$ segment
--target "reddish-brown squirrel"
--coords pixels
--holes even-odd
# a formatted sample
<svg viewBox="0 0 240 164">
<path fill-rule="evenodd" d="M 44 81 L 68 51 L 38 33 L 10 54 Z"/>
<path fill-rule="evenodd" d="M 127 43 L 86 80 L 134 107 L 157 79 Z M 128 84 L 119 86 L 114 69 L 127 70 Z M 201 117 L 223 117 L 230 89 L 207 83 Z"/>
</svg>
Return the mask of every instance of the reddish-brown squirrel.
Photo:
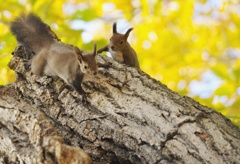
<svg viewBox="0 0 240 164">
<path fill-rule="evenodd" d="M 130 45 L 127 40 L 128 37 L 130 32 L 134 29 L 132 28 L 128 29 L 126 33 L 125 34 L 121 34 L 117 32 L 117 25 L 115 22 L 113 25 L 113 34 L 111 38 L 110 39 L 110 43 L 106 46 L 98 50 L 97 52 L 100 53 L 104 51 L 109 51 L 114 60 L 118 61 L 119 63 L 123 63 L 129 66 L 138 68 L 139 70 L 140 68 L 137 55 L 133 48 Z"/>
<path fill-rule="evenodd" d="M 42 22 L 40 18 L 32 13 L 28 15 L 23 14 L 12 22 L 10 28 L 12 32 L 16 37 L 17 41 L 25 47 L 27 47 L 34 51 L 35 54 L 32 59 L 27 63 L 31 66 L 31 71 L 37 76 L 41 76 L 45 75 L 52 76 L 57 76 L 64 80 L 68 84 L 74 88 L 78 93 L 83 95 L 83 101 L 86 101 L 86 92 L 82 89 L 81 84 L 85 74 L 97 74 L 98 68 L 97 63 L 95 59 L 96 54 L 96 43 L 94 46 L 93 52 L 82 56 L 82 54 L 78 47 L 77 47 L 60 42 L 55 38 L 51 30 L 49 30 L 49 26 Z"/>
</svg>

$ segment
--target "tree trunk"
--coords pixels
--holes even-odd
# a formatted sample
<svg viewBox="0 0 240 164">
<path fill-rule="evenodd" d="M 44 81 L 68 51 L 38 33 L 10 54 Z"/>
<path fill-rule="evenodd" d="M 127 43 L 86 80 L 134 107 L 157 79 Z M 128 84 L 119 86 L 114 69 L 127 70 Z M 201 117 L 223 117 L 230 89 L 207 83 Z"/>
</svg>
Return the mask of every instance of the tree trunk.
<svg viewBox="0 0 240 164">
<path fill-rule="evenodd" d="M 8 66 L 17 73 L 17 79 L 15 83 L 0 88 L 0 163 L 90 163 L 87 153 L 94 163 L 214 163 L 240 163 L 240 129 L 234 125 L 226 118 L 212 109 L 202 105 L 190 98 L 171 91 L 164 85 L 139 70 L 119 64 L 104 56 L 97 56 L 97 60 L 102 63 L 111 62 L 109 69 L 100 70 L 97 76 L 88 76 L 82 86 L 88 94 L 88 104 L 82 104 L 82 96 L 69 87 L 60 78 L 46 77 L 38 78 L 24 67 L 23 58 L 27 58 L 30 52 L 25 52 L 24 48 L 20 47 L 14 51 L 14 55 Z"/>
</svg>

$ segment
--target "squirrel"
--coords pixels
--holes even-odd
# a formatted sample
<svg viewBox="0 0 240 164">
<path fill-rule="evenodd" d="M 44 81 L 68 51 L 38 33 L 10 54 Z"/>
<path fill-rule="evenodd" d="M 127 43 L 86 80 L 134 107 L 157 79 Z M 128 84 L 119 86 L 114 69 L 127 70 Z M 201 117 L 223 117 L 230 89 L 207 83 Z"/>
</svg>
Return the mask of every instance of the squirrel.
<svg viewBox="0 0 240 164">
<path fill-rule="evenodd" d="M 37 76 L 41 76 L 45 75 L 50 76 L 57 76 L 64 80 L 67 84 L 71 86 L 80 94 L 82 94 L 83 102 L 87 102 L 86 96 L 86 92 L 82 89 L 81 84 L 83 80 L 85 74 L 97 75 L 98 67 L 95 57 L 97 55 L 96 48 L 96 42 L 94 45 L 93 52 L 82 55 L 82 53 L 78 47 L 66 44 L 58 41 L 51 30 L 49 30 L 49 26 L 42 22 L 40 18 L 32 13 L 27 15 L 23 14 L 17 18 L 11 23 L 10 28 L 11 32 L 16 36 L 17 41 L 25 47 L 30 48 L 35 54 L 32 59 L 26 63 L 31 67 L 31 71 Z"/>
<path fill-rule="evenodd" d="M 121 34 L 117 32 L 117 26 L 116 21 L 113 25 L 113 34 L 111 38 L 110 39 L 110 43 L 106 46 L 98 50 L 97 53 L 102 53 L 103 51 L 107 51 L 111 53 L 112 58 L 120 63 L 123 63 L 129 66 L 138 68 L 139 70 L 140 68 L 137 55 L 133 48 L 130 45 L 127 40 L 128 37 L 130 32 L 134 29 L 132 28 L 128 29 L 126 33 L 125 34 Z"/>
<path fill-rule="evenodd" d="M 34 52 L 29 49 L 25 49 L 27 48 L 23 46 L 20 44 L 16 47 L 15 51 L 12 52 L 12 55 L 15 55 L 21 58 L 24 58 L 25 63 L 26 62 L 30 59 L 35 55 Z M 49 32 L 55 40 L 57 42 L 61 42 L 61 41 L 51 28 L 50 26 L 46 24 L 46 25 L 48 28 Z M 28 67 L 26 63 L 24 66 Z M 18 53 L 15 53 L 17 49 Z M 21 51 L 20 53 L 18 52 Z"/>
</svg>

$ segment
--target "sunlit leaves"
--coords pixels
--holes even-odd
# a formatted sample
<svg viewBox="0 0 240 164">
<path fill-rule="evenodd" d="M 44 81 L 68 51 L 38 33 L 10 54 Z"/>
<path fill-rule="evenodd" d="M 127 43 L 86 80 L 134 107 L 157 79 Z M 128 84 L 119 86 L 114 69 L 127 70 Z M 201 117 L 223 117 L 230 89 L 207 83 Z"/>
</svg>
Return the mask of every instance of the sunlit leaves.
<svg viewBox="0 0 240 164">
<path fill-rule="evenodd" d="M 223 96 L 226 95 L 230 95 L 234 93 L 236 89 L 232 84 L 226 81 L 226 82 L 221 85 L 217 90 L 216 88 L 215 95 Z"/>
</svg>

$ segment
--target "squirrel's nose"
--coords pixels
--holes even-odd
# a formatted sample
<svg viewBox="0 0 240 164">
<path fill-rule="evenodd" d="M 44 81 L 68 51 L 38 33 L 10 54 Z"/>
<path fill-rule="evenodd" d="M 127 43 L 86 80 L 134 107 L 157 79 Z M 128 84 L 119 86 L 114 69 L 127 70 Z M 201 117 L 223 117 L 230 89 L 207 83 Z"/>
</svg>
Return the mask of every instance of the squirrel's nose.
<svg viewBox="0 0 240 164">
<path fill-rule="evenodd" d="M 113 51 L 115 47 L 113 46 L 111 46 L 111 48 Z"/>
<path fill-rule="evenodd" d="M 95 75 L 97 75 L 97 72 L 92 73 Z"/>
</svg>

